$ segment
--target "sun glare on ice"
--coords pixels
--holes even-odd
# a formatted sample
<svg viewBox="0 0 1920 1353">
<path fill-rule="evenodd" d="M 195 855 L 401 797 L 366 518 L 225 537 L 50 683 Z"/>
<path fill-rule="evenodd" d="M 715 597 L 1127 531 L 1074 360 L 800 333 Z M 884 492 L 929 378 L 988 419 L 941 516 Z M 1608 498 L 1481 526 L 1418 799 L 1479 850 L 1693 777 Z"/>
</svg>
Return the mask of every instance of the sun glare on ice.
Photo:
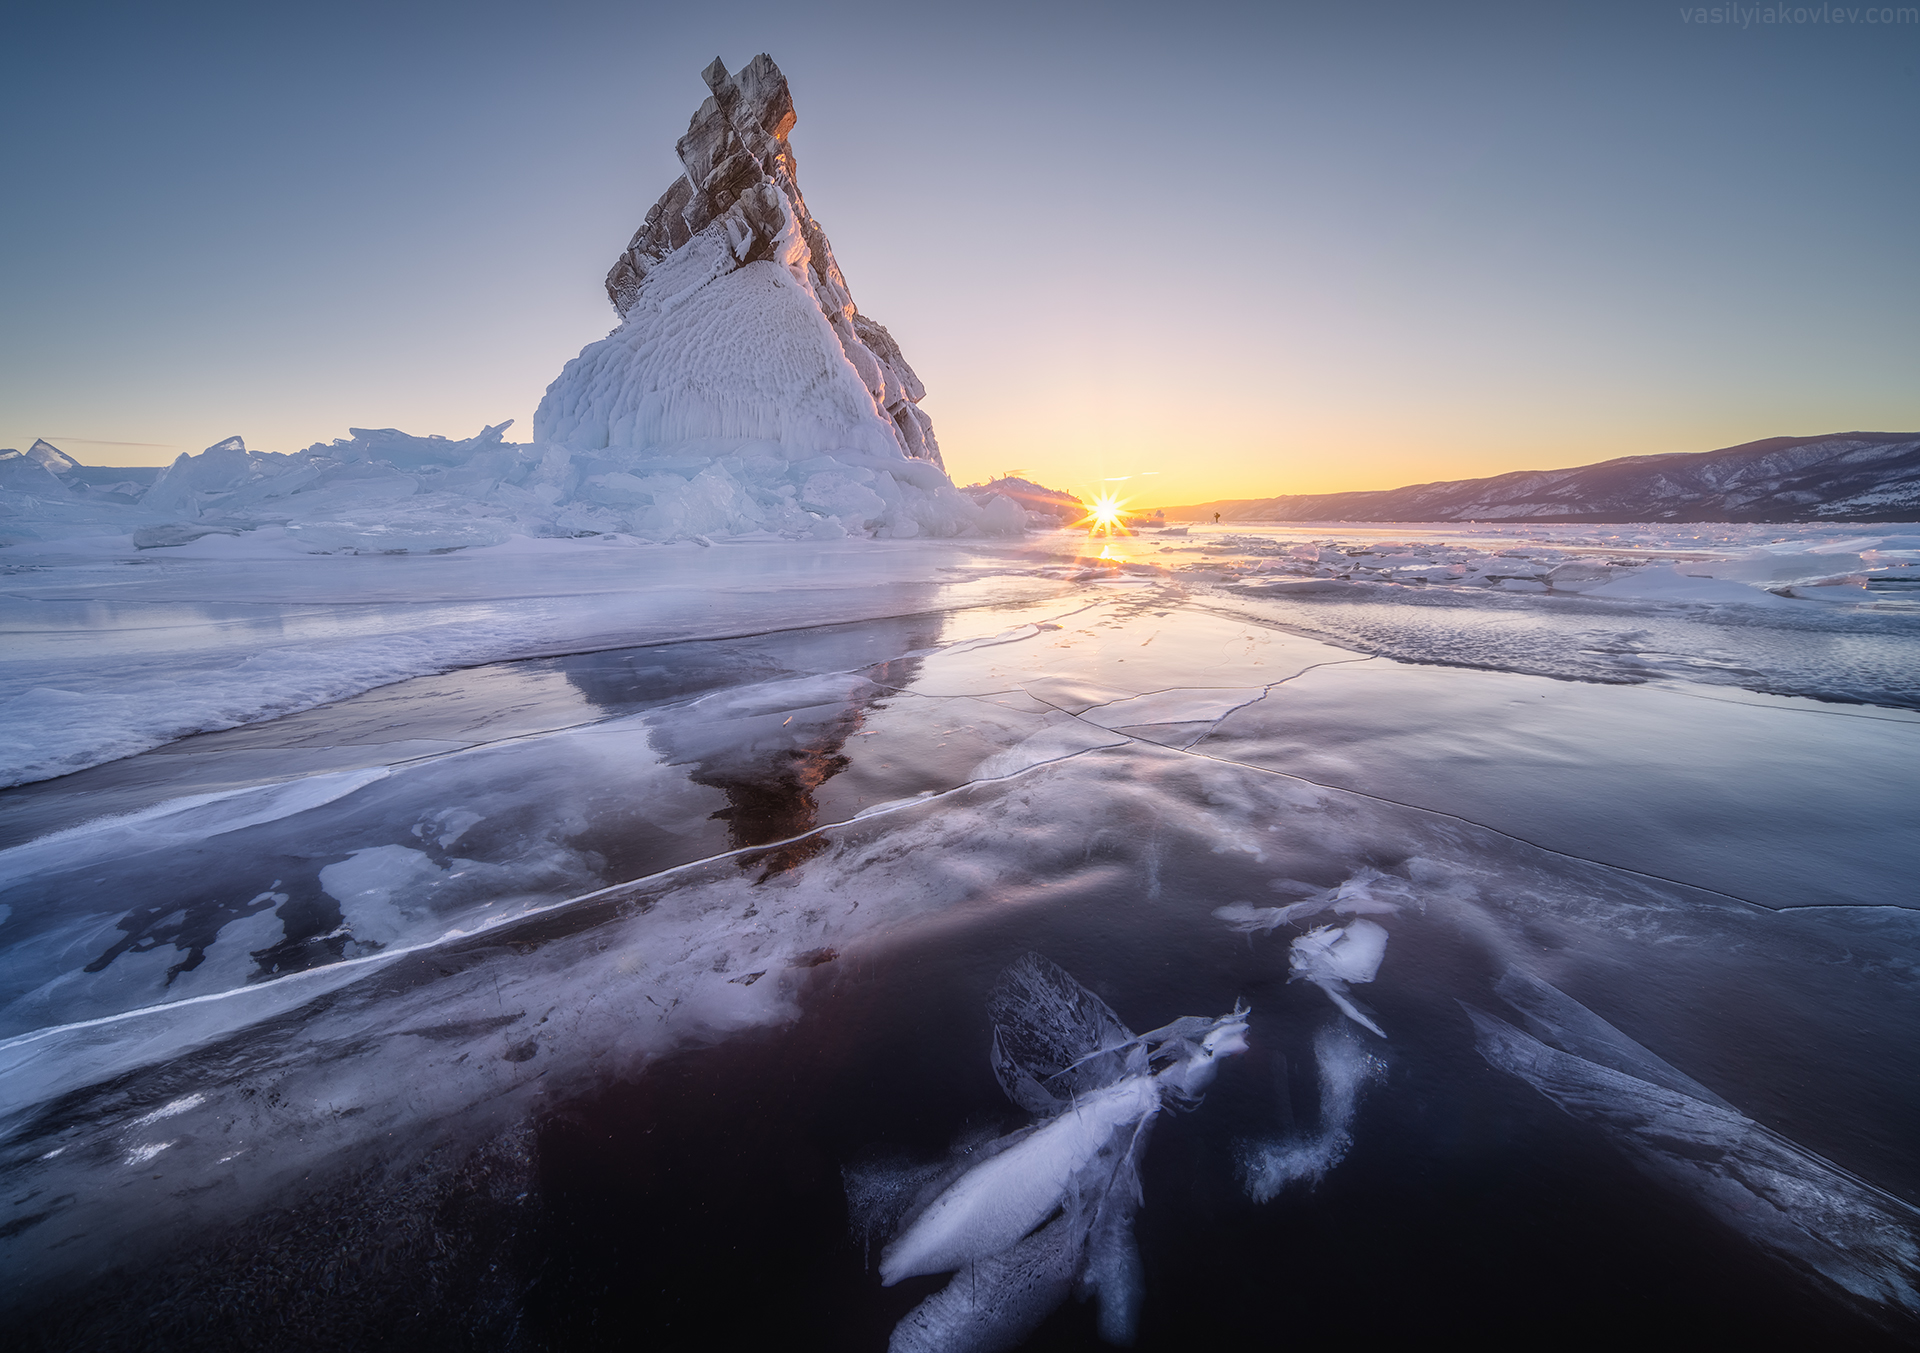
<svg viewBox="0 0 1920 1353">
<path fill-rule="evenodd" d="M 1109 493 L 1101 493 L 1088 508 L 1088 515 L 1078 525 L 1088 526 L 1090 533 L 1112 534 L 1115 530 L 1124 529 L 1125 500 L 1118 499 Z"/>
</svg>

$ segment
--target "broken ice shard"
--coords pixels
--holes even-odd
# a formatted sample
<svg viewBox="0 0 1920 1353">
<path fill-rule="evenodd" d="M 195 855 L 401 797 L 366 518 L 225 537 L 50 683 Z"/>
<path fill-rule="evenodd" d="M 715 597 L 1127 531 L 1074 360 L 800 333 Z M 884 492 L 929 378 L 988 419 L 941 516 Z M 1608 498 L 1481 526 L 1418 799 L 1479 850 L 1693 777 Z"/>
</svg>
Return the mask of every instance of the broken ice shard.
<svg viewBox="0 0 1920 1353">
<path fill-rule="evenodd" d="M 1131 1342 L 1141 1291 L 1140 1266 L 1132 1235 L 1132 1217 L 1141 1200 L 1139 1165 L 1151 1125 L 1163 1104 L 1192 1102 L 1210 1082 L 1222 1058 L 1245 1050 L 1245 1008 L 1216 1019 L 1186 1017 L 1143 1035 L 1134 1035 L 1104 1002 L 1051 962 L 1031 953 L 1009 968 L 992 998 L 994 1072 L 1011 1099 L 1041 1118 L 1038 1123 L 974 1148 L 965 1162 L 935 1178 L 905 1215 L 882 1255 L 880 1275 L 887 1286 L 915 1275 L 961 1270 L 962 1275 L 910 1313 L 894 1331 L 891 1349 L 981 1352 L 1014 1347 L 1073 1290 L 1098 1300 L 1101 1335 L 1114 1343 Z"/>
<path fill-rule="evenodd" d="M 1861 1301 L 1920 1314 L 1920 1211 L 1742 1114 L 1595 1014 L 1548 984 L 1511 971 L 1495 989 L 1523 1017 L 1531 1032 L 1468 1006 L 1479 1051 L 1489 1064 L 1528 1083 L 1563 1111 L 1600 1129 L 1648 1175 L 1693 1198 L 1723 1223 L 1793 1267 L 1807 1272 Z"/>
<path fill-rule="evenodd" d="M 1360 918 L 1341 926 L 1321 926 L 1293 940 L 1289 954 L 1290 980 L 1304 979 L 1321 988 L 1341 1011 L 1374 1033 L 1385 1038 L 1385 1032 L 1353 1003 L 1349 995 L 1349 984 L 1373 982 L 1385 953 L 1389 932 L 1376 923 Z"/>
<path fill-rule="evenodd" d="M 1400 904 L 1376 893 L 1407 896 L 1407 882 L 1371 868 L 1363 868 L 1334 888 L 1323 889 L 1289 880 L 1276 881 L 1275 888 L 1309 892 L 1308 898 L 1279 908 L 1256 908 L 1242 902 L 1216 908 L 1212 915 L 1247 935 L 1261 934 L 1327 911 L 1355 918 L 1343 924 L 1321 925 L 1292 941 L 1289 954 L 1290 980 L 1307 980 L 1320 987 L 1344 1014 L 1382 1038 L 1385 1032 L 1352 1001 L 1348 985 L 1373 982 L 1384 956 L 1389 932 L 1364 915 L 1390 915 L 1399 912 Z"/>
</svg>

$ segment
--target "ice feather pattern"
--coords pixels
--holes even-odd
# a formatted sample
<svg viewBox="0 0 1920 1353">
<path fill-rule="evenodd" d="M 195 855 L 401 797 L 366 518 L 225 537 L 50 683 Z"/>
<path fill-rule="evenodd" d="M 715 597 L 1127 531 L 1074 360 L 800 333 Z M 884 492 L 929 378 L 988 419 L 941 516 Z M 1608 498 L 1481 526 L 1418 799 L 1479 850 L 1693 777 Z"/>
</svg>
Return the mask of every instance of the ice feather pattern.
<svg viewBox="0 0 1920 1353">
<path fill-rule="evenodd" d="M 1073 1290 L 1098 1301 L 1101 1334 L 1113 1343 L 1131 1342 L 1142 1283 L 1131 1223 L 1141 1199 L 1139 1164 L 1152 1122 L 1165 1103 L 1193 1102 L 1210 1082 L 1221 1059 L 1245 1050 L 1245 1008 L 1213 1020 L 1188 1016 L 1145 1035 L 1134 1035 L 1105 1003 L 1052 962 L 1031 953 L 1009 968 L 991 999 L 994 1070 L 1009 1097 L 1042 1120 L 974 1151 L 981 1159 L 935 1182 L 903 1219 L 880 1261 L 881 1281 L 888 1286 L 907 1277 L 958 1270 L 961 1275 L 902 1319 L 889 1345 L 894 1352 L 987 1353 L 1016 1346 Z M 877 1192 L 854 1180 L 852 1196 Z"/>
</svg>

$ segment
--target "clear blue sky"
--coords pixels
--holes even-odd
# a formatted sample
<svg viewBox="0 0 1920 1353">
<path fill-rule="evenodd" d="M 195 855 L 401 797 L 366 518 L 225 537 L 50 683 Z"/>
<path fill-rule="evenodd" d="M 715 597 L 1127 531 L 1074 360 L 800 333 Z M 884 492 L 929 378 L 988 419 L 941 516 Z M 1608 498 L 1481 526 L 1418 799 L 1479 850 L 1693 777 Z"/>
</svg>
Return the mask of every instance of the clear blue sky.
<svg viewBox="0 0 1920 1353">
<path fill-rule="evenodd" d="M 1776 23 L 1689 23 L 1679 4 L 545 4 L 66 4 L 17 7 L 8 21 L 0 262 L 0 447 L 46 436 L 90 463 L 155 463 L 237 432 L 259 449 L 289 450 L 366 425 L 459 435 L 511 416 L 524 437 L 540 394 L 567 358 L 613 325 L 600 279 L 676 166 L 671 146 L 702 96 L 701 66 L 771 52 L 794 87 L 801 186 L 833 240 L 861 308 L 890 326 L 931 391 L 926 404 L 960 479 L 1014 467 L 1070 488 L 1131 474 L 1147 503 L 1395 484 L 1831 430 L 1920 428 L 1920 20 Z"/>
</svg>

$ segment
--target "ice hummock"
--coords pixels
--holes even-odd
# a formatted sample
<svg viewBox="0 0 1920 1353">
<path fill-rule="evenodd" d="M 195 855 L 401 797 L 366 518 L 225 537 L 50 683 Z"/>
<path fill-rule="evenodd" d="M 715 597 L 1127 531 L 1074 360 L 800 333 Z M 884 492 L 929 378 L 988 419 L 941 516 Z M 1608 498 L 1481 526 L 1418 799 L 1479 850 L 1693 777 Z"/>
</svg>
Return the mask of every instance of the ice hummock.
<svg viewBox="0 0 1920 1353">
<path fill-rule="evenodd" d="M 461 440 L 415 436 L 392 429 L 350 429 L 350 436 L 290 454 L 253 452 L 237 436 L 176 460 L 144 488 L 131 480 L 108 487 L 61 479 L 22 454 L 0 459 L 0 541 L 8 545 L 119 536 L 141 550 L 187 545 L 209 536 L 243 537 L 242 552 L 329 554 L 429 553 L 500 544 L 513 539 L 600 536 L 658 542 L 729 536 L 829 540 L 855 535 L 888 538 L 1018 535 L 1027 528 L 1027 512 L 1011 499 L 992 495 L 982 504 L 956 489 L 940 467 L 849 431 L 841 442 L 817 420 L 797 442 L 750 435 L 713 435 L 663 444 L 588 447 L 504 441 L 508 421 Z"/>
<path fill-rule="evenodd" d="M 1134 1035 L 1107 1005 L 1058 966 L 1031 952 L 1009 968 L 991 998 L 993 1069 L 1010 1098 L 1039 1118 L 1032 1126 L 970 1147 L 952 1168 L 933 1176 L 905 1209 L 896 1207 L 903 1189 L 886 1185 L 913 1177 L 899 1168 L 847 1172 L 856 1228 L 869 1235 L 876 1221 L 894 1233 L 881 1256 L 880 1275 L 886 1286 L 914 1276 L 960 1270 L 959 1276 L 908 1314 L 895 1329 L 889 1349 L 980 1353 L 1014 1347 L 1072 1292 L 1098 1300 L 1100 1334 L 1117 1345 L 1132 1342 L 1141 1294 L 1140 1264 L 1132 1235 L 1132 1218 L 1142 1199 L 1139 1170 L 1152 1122 L 1164 1104 L 1192 1104 L 1212 1080 L 1222 1058 L 1245 1051 L 1245 1006 L 1218 1018 L 1184 1017 L 1143 1035 Z M 895 1216 L 875 1215 L 892 1200 Z"/>
</svg>

